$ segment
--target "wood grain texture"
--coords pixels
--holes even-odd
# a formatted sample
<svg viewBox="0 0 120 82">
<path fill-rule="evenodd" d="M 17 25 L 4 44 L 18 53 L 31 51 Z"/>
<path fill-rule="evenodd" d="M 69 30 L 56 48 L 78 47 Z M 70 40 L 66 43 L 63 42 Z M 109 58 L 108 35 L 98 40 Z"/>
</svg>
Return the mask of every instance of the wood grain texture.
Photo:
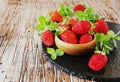
<svg viewBox="0 0 120 82">
<path fill-rule="evenodd" d="M 41 47 L 39 46 L 41 41 L 40 38 L 34 30 L 34 28 L 37 23 L 37 18 L 41 15 L 45 15 L 50 11 L 58 9 L 59 5 L 59 4 L 64 3 L 67 5 L 74 5 L 78 3 L 84 4 L 88 7 L 93 7 L 96 13 L 98 13 L 100 17 L 102 17 L 109 21 L 120 23 L 120 0 L 101 0 L 103 1 L 95 0 L 0 0 L 0 82 L 94 82 L 88 80 L 75 77 L 76 76 L 69 75 L 59 70 L 53 65 L 49 63 L 41 53 Z"/>
</svg>

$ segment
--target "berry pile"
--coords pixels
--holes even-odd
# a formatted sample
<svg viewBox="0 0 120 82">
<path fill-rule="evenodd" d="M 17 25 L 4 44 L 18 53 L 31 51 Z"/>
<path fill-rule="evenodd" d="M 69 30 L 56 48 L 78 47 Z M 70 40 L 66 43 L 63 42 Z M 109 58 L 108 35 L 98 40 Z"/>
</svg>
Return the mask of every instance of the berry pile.
<svg viewBox="0 0 120 82">
<path fill-rule="evenodd" d="M 95 35 L 97 39 L 96 45 L 94 50 L 94 54 L 91 57 L 88 63 L 88 65 L 92 70 L 99 71 L 104 68 L 107 63 L 108 60 L 107 55 L 109 55 L 110 51 L 111 51 L 115 48 L 113 47 L 118 47 L 114 44 L 116 44 L 116 40 L 120 40 L 120 36 L 118 36 L 119 31 L 116 35 L 113 31 L 109 30 L 108 26 L 106 21 L 100 18 L 99 17 L 93 10 L 92 8 L 88 8 L 81 4 L 78 4 L 73 7 L 68 7 L 63 4 L 62 3 L 59 9 L 60 10 L 53 11 L 49 13 L 46 17 L 44 16 L 40 16 L 38 20 L 39 20 L 39 22 L 35 28 L 35 30 L 39 32 L 41 35 L 41 39 L 44 44 L 48 47 L 48 53 L 51 54 L 51 58 L 54 60 L 58 57 L 56 56 L 61 56 L 65 53 L 62 50 L 58 49 L 55 50 L 52 48 L 49 47 L 56 45 L 54 44 L 55 42 L 54 37 L 57 36 L 63 41 L 72 44 L 85 44 L 93 40 L 94 39 L 93 35 Z M 115 40 L 113 41 L 110 40 Z M 57 54 L 59 53 L 60 55 Z"/>
</svg>

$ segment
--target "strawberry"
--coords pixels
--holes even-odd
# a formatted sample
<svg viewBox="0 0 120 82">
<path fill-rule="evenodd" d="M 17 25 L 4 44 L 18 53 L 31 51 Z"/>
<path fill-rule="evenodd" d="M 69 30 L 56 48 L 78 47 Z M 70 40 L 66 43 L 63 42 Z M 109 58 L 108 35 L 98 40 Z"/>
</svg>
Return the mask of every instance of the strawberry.
<svg viewBox="0 0 120 82">
<path fill-rule="evenodd" d="M 72 27 L 67 24 L 63 24 L 59 27 L 61 28 L 65 28 L 69 30 L 72 29 L 70 28 Z"/>
<path fill-rule="evenodd" d="M 97 20 L 97 22 L 95 28 L 93 29 L 94 31 L 95 32 L 107 34 L 107 33 L 109 29 L 108 30 L 108 26 L 106 22 L 107 21 L 105 21 L 101 19 Z"/>
<path fill-rule="evenodd" d="M 53 32 L 52 32 L 49 30 L 46 31 L 41 34 L 41 39 L 43 43 L 47 46 L 53 46 L 54 42 L 54 37 Z"/>
<path fill-rule="evenodd" d="M 92 35 L 88 34 L 85 34 L 81 36 L 79 40 L 79 43 L 82 44 L 87 43 L 91 41 L 92 41 Z"/>
<path fill-rule="evenodd" d="M 77 44 L 77 40 L 76 36 L 73 32 L 69 30 L 67 30 L 63 31 L 60 35 L 61 39 L 66 42 L 70 43 Z"/>
<path fill-rule="evenodd" d="M 54 22 L 62 22 L 63 21 L 63 17 L 62 16 L 59 12 L 55 11 L 54 11 L 50 13 L 50 19 Z"/>
<path fill-rule="evenodd" d="M 77 25 L 78 20 L 76 19 L 71 18 L 71 19 L 68 20 L 68 24 L 73 27 L 76 23 Z"/>
<path fill-rule="evenodd" d="M 74 11 L 84 11 L 85 9 L 85 7 L 83 5 L 79 4 L 78 4 L 74 7 Z"/>
<path fill-rule="evenodd" d="M 72 27 L 72 31 L 77 34 L 85 34 L 90 30 L 91 24 L 87 21 L 83 20 L 81 21 L 80 21 Z"/>
<path fill-rule="evenodd" d="M 100 53 L 95 53 L 97 54 L 93 54 L 89 61 L 88 65 L 92 70 L 99 71 L 104 68 L 107 63 L 108 59 L 107 56 Z"/>
</svg>

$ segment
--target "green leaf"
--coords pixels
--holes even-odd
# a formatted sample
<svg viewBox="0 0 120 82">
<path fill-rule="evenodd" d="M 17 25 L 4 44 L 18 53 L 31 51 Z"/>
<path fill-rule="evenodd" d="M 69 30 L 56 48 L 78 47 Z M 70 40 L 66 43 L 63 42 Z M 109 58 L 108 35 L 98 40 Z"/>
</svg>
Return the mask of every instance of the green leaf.
<svg viewBox="0 0 120 82">
<path fill-rule="evenodd" d="M 66 12 L 65 10 L 66 15 L 70 16 L 71 17 L 75 14 L 68 8 L 66 8 Z"/>
<path fill-rule="evenodd" d="M 49 25 L 51 21 L 49 17 L 47 17 L 46 20 L 46 25 Z"/>
<path fill-rule="evenodd" d="M 40 24 L 37 24 L 35 28 L 35 30 L 39 32 L 40 30 L 44 30 L 44 26 L 43 28 Z"/>
<path fill-rule="evenodd" d="M 63 56 L 64 54 L 64 52 L 60 49 L 56 49 L 56 55 L 59 56 Z"/>
<path fill-rule="evenodd" d="M 43 16 L 41 16 L 37 19 L 39 20 L 39 24 L 36 25 L 35 30 L 39 32 L 39 31 L 43 31 L 45 29 L 46 23 L 46 18 Z"/>
<path fill-rule="evenodd" d="M 55 32 L 55 36 L 56 34 L 57 36 L 61 34 L 61 32 L 63 31 L 59 30 Z"/>
<path fill-rule="evenodd" d="M 85 13 L 88 14 L 90 14 L 94 12 L 93 8 L 87 8 L 86 10 L 85 8 Z"/>
<path fill-rule="evenodd" d="M 38 19 L 40 23 L 45 23 L 46 21 L 46 17 L 42 16 L 41 15 Z"/>
<path fill-rule="evenodd" d="M 80 20 L 85 20 L 87 16 L 83 11 L 76 11 L 75 13 Z"/>
<path fill-rule="evenodd" d="M 47 48 L 47 53 L 48 53 L 52 55 L 56 52 L 55 51 L 53 48 Z"/>
<path fill-rule="evenodd" d="M 57 55 L 55 53 L 51 55 L 51 59 L 55 60 L 57 57 Z"/>
<path fill-rule="evenodd" d="M 106 41 L 106 42 L 110 41 L 111 37 L 111 35 L 106 35 L 102 33 L 96 33 L 96 35 L 97 41 L 101 42 Z"/>
<path fill-rule="evenodd" d="M 97 42 L 95 48 L 96 51 L 100 50 L 100 44 L 101 43 Z"/>
<path fill-rule="evenodd" d="M 75 14 L 71 11 L 74 10 L 72 8 L 74 7 L 68 7 L 63 4 L 61 4 L 59 11 L 59 13 L 63 16 L 69 16 L 71 17 Z"/>
<path fill-rule="evenodd" d="M 107 42 L 106 42 L 102 44 L 104 45 L 103 46 L 111 51 L 112 51 L 114 47 L 113 46 L 111 43 Z"/>
<path fill-rule="evenodd" d="M 109 32 L 108 30 L 108 35 L 112 36 L 110 37 L 115 37 L 115 33 L 111 30 Z"/>
<path fill-rule="evenodd" d="M 64 10 L 59 10 L 59 12 L 62 16 L 66 16 L 66 14 Z"/>
<path fill-rule="evenodd" d="M 55 60 L 57 57 L 57 56 L 61 56 L 65 54 L 64 53 L 61 49 L 56 49 L 56 50 L 53 48 L 49 48 L 48 46 L 47 51 L 47 53 L 51 55 L 51 59 Z"/>
<path fill-rule="evenodd" d="M 76 16 L 80 19 L 78 20 L 88 20 L 94 23 L 95 23 L 95 21 L 100 17 L 95 13 L 94 12 L 92 8 L 88 8 L 86 9 L 84 10 L 86 11 L 79 11 L 75 12 Z"/>
<path fill-rule="evenodd" d="M 59 24 L 52 22 L 51 22 L 49 26 L 48 24 L 48 28 L 53 31 L 54 30 L 56 30 L 58 28 Z"/>
<path fill-rule="evenodd" d="M 115 38 L 116 40 L 120 40 L 120 36 L 116 36 Z"/>
<path fill-rule="evenodd" d="M 113 39 L 113 43 L 114 47 L 118 48 L 117 47 L 117 43 L 115 39 L 113 37 L 112 41 Z"/>
<path fill-rule="evenodd" d="M 56 30 L 55 35 L 59 35 L 68 28 L 59 28 L 57 29 Z"/>
<path fill-rule="evenodd" d="M 66 16 L 65 9 L 66 11 L 66 8 L 64 4 L 61 4 L 60 7 L 59 12 L 62 16 Z"/>
</svg>

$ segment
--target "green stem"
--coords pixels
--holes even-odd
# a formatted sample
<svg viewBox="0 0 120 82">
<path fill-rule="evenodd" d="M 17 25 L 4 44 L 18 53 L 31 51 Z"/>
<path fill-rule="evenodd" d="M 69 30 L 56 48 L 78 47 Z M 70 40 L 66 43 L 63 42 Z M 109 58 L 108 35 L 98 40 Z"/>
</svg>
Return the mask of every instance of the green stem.
<svg viewBox="0 0 120 82">
<path fill-rule="evenodd" d="M 120 30 L 119 32 L 115 34 L 115 37 L 119 35 L 120 34 Z"/>
</svg>

